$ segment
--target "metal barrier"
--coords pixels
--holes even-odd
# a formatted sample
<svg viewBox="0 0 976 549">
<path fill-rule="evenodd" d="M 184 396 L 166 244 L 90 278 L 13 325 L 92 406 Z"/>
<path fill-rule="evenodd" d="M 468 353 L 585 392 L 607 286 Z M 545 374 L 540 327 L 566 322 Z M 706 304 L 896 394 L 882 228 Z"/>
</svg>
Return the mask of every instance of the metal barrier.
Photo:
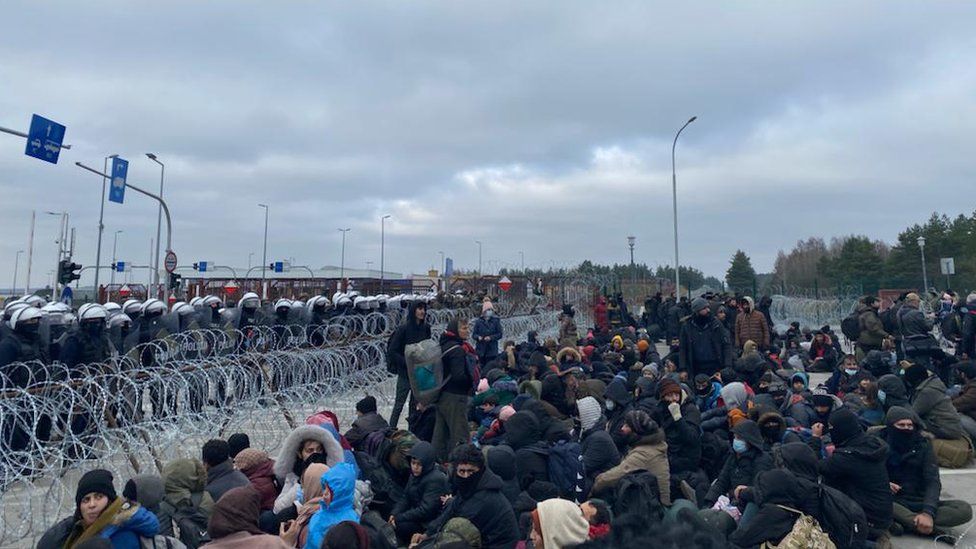
<svg viewBox="0 0 976 549">
<path fill-rule="evenodd" d="M 125 356 L 70 371 L 60 365 L 20 364 L 7 368 L 0 382 L 0 547 L 31 545 L 56 521 L 73 512 L 75 486 L 82 473 L 95 467 L 112 470 L 118 490 L 136 473 L 158 473 L 166 461 L 181 457 L 199 457 L 204 441 L 238 432 L 247 432 L 253 446 L 273 454 L 290 430 L 321 409 L 333 410 L 346 428 L 354 417 L 354 403 L 369 392 L 387 409 L 394 399 L 394 377 L 386 372 L 385 348 L 387 340 L 402 319 L 401 311 L 337 318 L 320 327 L 257 327 L 246 334 L 236 330 L 200 330 L 183 333 L 139 346 Z M 543 337 L 557 333 L 557 313 L 548 311 L 529 313 L 512 309 L 515 316 L 501 318 L 506 339 L 522 340 L 531 329 Z M 437 336 L 450 320 L 468 311 L 430 310 L 427 315 Z"/>
</svg>

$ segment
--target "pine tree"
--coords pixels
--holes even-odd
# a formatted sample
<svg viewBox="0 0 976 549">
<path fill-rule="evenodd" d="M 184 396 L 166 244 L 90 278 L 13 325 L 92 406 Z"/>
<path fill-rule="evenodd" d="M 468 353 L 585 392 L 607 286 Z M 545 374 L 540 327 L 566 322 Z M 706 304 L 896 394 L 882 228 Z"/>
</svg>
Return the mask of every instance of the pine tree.
<svg viewBox="0 0 976 549">
<path fill-rule="evenodd" d="M 737 292 L 746 293 L 751 292 L 756 280 L 756 273 L 751 264 L 750 258 L 741 250 L 737 250 L 731 259 L 730 266 L 726 274 L 726 281 L 730 290 Z"/>
</svg>

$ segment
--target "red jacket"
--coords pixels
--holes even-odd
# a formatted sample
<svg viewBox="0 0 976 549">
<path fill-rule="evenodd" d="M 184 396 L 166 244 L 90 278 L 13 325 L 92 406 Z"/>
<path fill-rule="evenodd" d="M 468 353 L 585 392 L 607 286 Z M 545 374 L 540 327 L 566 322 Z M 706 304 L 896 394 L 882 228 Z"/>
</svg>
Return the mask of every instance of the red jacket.
<svg viewBox="0 0 976 549">
<path fill-rule="evenodd" d="M 261 497 L 261 511 L 273 510 L 274 502 L 278 495 L 278 487 L 276 478 L 273 471 L 274 461 L 270 459 L 266 461 L 241 472 L 247 476 L 253 487 L 257 490 Z"/>
</svg>

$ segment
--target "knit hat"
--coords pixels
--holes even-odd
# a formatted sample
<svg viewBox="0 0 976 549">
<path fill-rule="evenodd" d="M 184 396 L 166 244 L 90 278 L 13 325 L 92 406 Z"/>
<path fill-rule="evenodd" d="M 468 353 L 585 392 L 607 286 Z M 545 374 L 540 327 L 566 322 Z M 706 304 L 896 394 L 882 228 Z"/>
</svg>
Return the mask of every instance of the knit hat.
<svg viewBox="0 0 976 549">
<path fill-rule="evenodd" d="M 656 422 L 652 419 L 650 415 L 641 410 L 633 410 L 626 413 L 624 417 L 625 424 L 629 426 L 632 431 L 639 436 L 645 436 L 655 433 L 659 428 Z"/>
<path fill-rule="evenodd" d="M 479 381 L 476 393 L 480 394 L 488 391 L 490 387 L 487 378 L 483 378 Z"/>
<path fill-rule="evenodd" d="M 698 314 L 700 311 L 709 307 L 708 301 L 701 297 L 698 297 L 693 300 L 691 305 L 691 309 L 694 314 Z"/>
<path fill-rule="evenodd" d="M 641 370 L 641 375 L 645 376 L 649 374 L 656 378 L 659 374 L 659 366 L 655 363 L 652 362 L 644 366 Z"/>
<path fill-rule="evenodd" d="M 569 547 L 580 544 L 588 540 L 589 530 L 589 523 L 584 517 L 579 506 L 573 502 L 563 499 L 556 498 L 546 500 L 539 503 L 536 510 L 539 521 L 539 529 L 543 539 L 543 546 L 556 548 Z"/>
<path fill-rule="evenodd" d="M 493 305 L 491 301 L 486 299 L 483 303 L 482 306 L 482 314 L 489 310 L 493 310 Z"/>
<path fill-rule="evenodd" d="M 368 395 L 356 403 L 356 411 L 363 414 L 374 413 L 377 411 L 377 403 L 375 397 Z"/>
<path fill-rule="evenodd" d="M 227 443 L 230 450 L 230 456 L 232 459 L 241 451 L 250 447 L 250 441 L 248 435 L 244 433 L 235 433 L 228 438 Z"/>
<path fill-rule="evenodd" d="M 888 427 L 892 427 L 896 423 L 901 420 L 910 419 L 914 423 L 918 422 L 916 414 L 911 410 L 900 406 L 892 406 L 888 411 L 885 417 L 885 423 Z"/>
<path fill-rule="evenodd" d="M 681 393 L 681 388 L 679 384 L 670 378 L 663 378 L 658 385 L 658 390 L 659 398 L 663 400 L 667 394 L 677 394 L 680 399 Z"/>
<path fill-rule="evenodd" d="M 593 396 L 588 396 L 577 400 L 576 404 L 579 414 L 580 422 L 582 431 L 588 431 L 596 425 L 601 415 L 601 406 Z"/>
<path fill-rule="evenodd" d="M 515 408 L 510 405 L 506 405 L 501 408 L 498 415 L 498 419 L 503 423 L 507 421 L 510 417 L 516 413 Z"/>
<path fill-rule="evenodd" d="M 650 345 L 648 341 L 644 339 L 642 339 L 637 342 L 637 349 L 642 353 L 646 352 L 650 347 Z"/>
<path fill-rule="evenodd" d="M 248 448 L 239 452 L 233 459 L 234 466 L 237 470 L 246 471 L 263 463 L 270 459 L 268 453 L 262 450 L 254 448 Z"/>
<path fill-rule="evenodd" d="M 856 415 L 846 408 L 841 408 L 831 413 L 829 421 L 830 425 L 830 431 L 832 440 L 837 446 L 841 446 L 848 441 L 863 432 Z"/>
<path fill-rule="evenodd" d="M 911 363 L 907 361 L 902 361 L 903 375 L 904 382 L 911 388 L 915 388 L 923 381 L 929 377 L 929 372 L 924 365 L 916 363 Z"/>
<path fill-rule="evenodd" d="M 535 480 L 527 487 L 526 492 L 531 498 L 537 502 L 559 497 L 559 488 L 553 483 L 546 481 Z"/>
<path fill-rule="evenodd" d="M 110 501 L 114 501 L 117 497 L 112 473 L 103 469 L 97 469 L 88 472 L 83 475 L 78 483 L 75 497 L 76 507 L 80 506 L 83 499 L 89 494 L 96 493 L 105 495 Z"/>
</svg>

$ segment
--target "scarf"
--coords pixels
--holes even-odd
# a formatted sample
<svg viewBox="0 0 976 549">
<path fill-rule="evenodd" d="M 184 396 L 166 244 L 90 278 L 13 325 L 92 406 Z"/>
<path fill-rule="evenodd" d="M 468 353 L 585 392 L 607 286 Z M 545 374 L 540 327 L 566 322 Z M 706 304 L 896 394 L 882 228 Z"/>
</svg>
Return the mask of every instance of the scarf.
<svg viewBox="0 0 976 549">
<path fill-rule="evenodd" d="M 83 541 L 97 537 L 101 531 L 112 524 L 117 517 L 123 520 L 133 515 L 139 509 L 137 504 L 130 504 L 130 508 L 123 510 L 123 506 L 126 502 L 125 498 L 118 497 L 101 513 L 94 523 L 86 527 L 81 519 L 76 522 L 69 537 L 65 543 L 64 549 L 72 549 Z"/>
</svg>

